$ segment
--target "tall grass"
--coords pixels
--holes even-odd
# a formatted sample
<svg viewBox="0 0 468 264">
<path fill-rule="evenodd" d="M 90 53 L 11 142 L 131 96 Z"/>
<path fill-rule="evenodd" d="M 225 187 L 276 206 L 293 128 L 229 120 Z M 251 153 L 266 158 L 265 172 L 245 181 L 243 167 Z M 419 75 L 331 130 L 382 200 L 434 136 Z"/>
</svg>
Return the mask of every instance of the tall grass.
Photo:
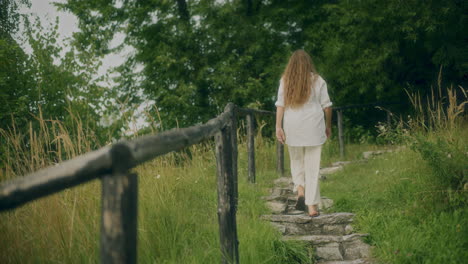
<svg viewBox="0 0 468 264">
<path fill-rule="evenodd" d="M 410 129 L 414 132 L 423 130 L 431 132 L 443 132 L 441 131 L 453 132 L 457 131 L 466 121 L 466 116 L 464 115 L 468 97 L 465 89 L 460 86 L 454 89 L 453 85 L 444 89 L 442 87 L 442 67 L 441 69 L 438 78 L 437 88 L 431 87 L 431 96 L 426 96 L 425 101 L 419 93 L 411 93 L 407 92 L 415 113 L 413 116 L 414 119 L 409 121 Z"/>
<path fill-rule="evenodd" d="M 453 206 L 464 206 L 468 205 L 468 191 L 465 187 L 468 183 L 468 141 L 466 135 L 468 125 L 465 111 L 468 100 L 467 92 L 460 85 L 457 90 L 452 87 L 447 87 L 444 91 L 441 87 L 441 77 L 439 73 L 439 80 L 437 92 L 431 88 L 431 97 L 427 97 L 424 103 L 419 94 L 410 94 L 410 99 L 416 112 L 413 119 L 408 120 L 408 126 L 411 132 L 408 136 L 411 148 L 418 152 L 433 170 L 433 182 L 439 186 L 438 192 L 454 202 Z"/>
<path fill-rule="evenodd" d="M 186 152 L 173 153 L 157 158 L 134 169 L 139 176 L 138 239 L 138 260 L 142 263 L 215 263 L 220 261 L 219 238 L 217 218 L 216 165 L 212 142 L 191 146 Z M 0 263 L 94 263 L 99 261 L 99 241 L 101 192 L 99 181 L 94 181 L 27 204 L 15 210 L 0 213 Z M 260 197 L 268 194 L 268 189 L 277 176 L 275 172 L 275 148 L 271 141 L 261 137 L 261 128 L 256 138 L 257 184 L 247 183 L 246 166 L 247 162 L 246 149 L 243 137 L 239 137 L 239 203 L 237 220 L 240 244 L 240 257 L 242 263 L 311 263 L 310 254 L 302 243 L 282 242 L 281 236 L 270 224 L 259 219 L 260 214 L 268 213 L 264 201 Z M 35 125 L 31 124 L 28 135 L 14 130 L 2 131 L 1 135 L 6 142 L 8 151 L 3 157 L 7 170 L 1 177 L 2 181 L 83 153 L 93 148 L 94 137 L 84 126 L 80 126 L 80 118 L 76 118 L 76 131 L 70 133 L 63 124 L 56 120 L 45 120 L 37 118 L 39 130 L 34 130 Z"/>
<path fill-rule="evenodd" d="M 465 111 L 467 100 L 466 92 L 462 87 L 441 89 L 439 78 L 439 85 L 437 90 L 432 89 L 431 96 L 424 99 L 418 94 L 409 94 L 415 113 L 406 120 L 400 120 L 396 127 L 383 129 L 383 136 L 410 147 L 403 148 L 398 152 L 379 156 L 367 162 L 348 165 L 345 169 L 330 177 L 322 184 L 323 194 L 336 200 L 333 210 L 356 212 L 355 225 L 357 231 L 370 234 L 367 240 L 373 247 L 372 254 L 379 263 L 466 263 L 468 256 L 468 202 L 467 174 L 468 170 L 468 138 L 466 132 L 468 128 Z"/>
<path fill-rule="evenodd" d="M 42 112 L 39 108 L 39 116 L 33 116 L 34 120 L 29 122 L 29 126 L 26 130 L 18 128 L 14 120 L 9 128 L 4 129 L 0 128 L 0 142 L 4 142 L 0 148 L 0 165 L 4 166 L 0 173 L 0 179 L 6 179 L 25 174 L 72 158 L 78 155 L 91 151 L 100 145 L 94 130 L 88 126 L 82 120 L 79 115 L 69 109 L 68 114 L 71 121 L 68 123 L 54 119 L 47 119 L 43 118 Z"/>
</svg>

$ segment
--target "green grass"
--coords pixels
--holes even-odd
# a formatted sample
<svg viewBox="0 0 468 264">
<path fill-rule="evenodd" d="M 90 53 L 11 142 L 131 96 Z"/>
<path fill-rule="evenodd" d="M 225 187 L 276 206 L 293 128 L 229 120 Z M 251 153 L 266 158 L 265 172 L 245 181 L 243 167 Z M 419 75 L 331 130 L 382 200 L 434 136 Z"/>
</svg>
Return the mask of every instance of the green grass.
<svg viewBox="0 0 468 264">
<path fill-rule="evenodd" d="M 466 250 L 468 246 L 468 212 L 465 207 L 450 211 L 440 198 L 439 190 L 433 182 L 432 171 L 418 154 L 408 149 L 399 152 L 382 155 L 365 162 L 347 165 L 343 170 L 330 176 L 321 183 L 322 194 L 335 200 L 334 211 L 346 211 L 356 213 L 354 226 L 357 231 L 370 234 L 368 241 L 373 246 L 372 255 L 382 263 L 463 263 L 468 257 Z M 184 154 L 172 154 L 153 160 L 135 169 L 139 176 L 138 259 L 140 263 L 218 263 L 220 259 L 218 224 L 216 211 L 217 205 L 215 157 L 210 146 L 197 145 L 190 148 L 193 158 L 187 159 Z M 101 191 L 99 182 L 95 181 L 28 204 L 16 210 L 0 214 L 0 263 L 97 263 L 99 259 L 99 240 Z M 266 195 L 277 176 L 275 170 L 276 163 L 275 146 L 265 139 L 256 138 L 257 184 L 247 183 L 247 160 L 245 143 L 241 142 L 239 149 L 239 204 L 237 218 L 240 246 L 239 250 L 241 263 L 310 263 L 310 253 L 304 244 L 281 241 L 281 235 L 267 222 L 260 220 L 259 216 L 269 212 L 260 196 Z M 340 159 L 338 145 L 334 140 L 324 144 L 322 155 L 322 167 L 338 160 L 361 160 L 363 151 L 385 148 L 372 145 L 347 145 L 345 159 Z M 285 159 L 287 172 L 289 167 L 287 147 Z"/>
<path fill-rule="evenodd" d="M 378 156 L 365 163 L 357 163 L 348 165 L 341 171 L 328 177 L 321 185 L 323 195 L 331 197 L 335 202 L 334 211 L 346 211 L 356 213 L 354 228 L 360 232 L 370 234 L 368 241 L 373 247 L 372 254 L 382 263 L 465 263 L 468 259 L 468 210 L 465 206 L 453 209 L 444 197 L 445 190 L 434 184 L 434 172 L 418 154 L 409 149 L 405 149 L 399 152 Z"/>
<path fill-rule="evenodd" d="M 221 257 L 218 232 L 215 157 L 210 146 L 197 145 L 190 148 L 193 159 L 185 159 L 184 154 L 172 154 L 153 160 L 135 169 L 139 176 L 138 259 L 139 263 L 218 263 Z M 101 189 L 99 182 L 95 181 L 28 204 L 14 211 L 0 213 L 0 263 L 99 263 L 99 242 Z M 304 245 L 299 243 L 283 242 L 279 233 L 268 223 L 259 219 L 260 215 L 268 213 L 265 203 L 260 197 L 268 194 L 268 189 L 277 176 L 275 172 L 275 147 L 259 137 L 257 141 L 257 184 L 247 183 L 246 158 L 245 144 L 239 145 L 239 201 L 237 219 L 238 226 L 240 261 L 244 263 L 308 263 L 310 258 Z"/>
</svg>

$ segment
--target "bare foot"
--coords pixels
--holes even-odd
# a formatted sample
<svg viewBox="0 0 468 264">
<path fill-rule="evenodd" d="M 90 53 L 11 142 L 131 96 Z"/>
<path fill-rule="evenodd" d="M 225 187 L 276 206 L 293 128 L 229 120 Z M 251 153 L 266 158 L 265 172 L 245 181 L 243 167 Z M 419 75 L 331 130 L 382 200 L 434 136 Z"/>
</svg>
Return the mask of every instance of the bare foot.
<svg viewBox="0 0 468 264">
<path fill-rule="evenodd" d="M 310 217 L 315 217 L 320 215 L 320 214 L 317 209 L 317 205 L 308 205 L 308 213 Z"/>
</svg>

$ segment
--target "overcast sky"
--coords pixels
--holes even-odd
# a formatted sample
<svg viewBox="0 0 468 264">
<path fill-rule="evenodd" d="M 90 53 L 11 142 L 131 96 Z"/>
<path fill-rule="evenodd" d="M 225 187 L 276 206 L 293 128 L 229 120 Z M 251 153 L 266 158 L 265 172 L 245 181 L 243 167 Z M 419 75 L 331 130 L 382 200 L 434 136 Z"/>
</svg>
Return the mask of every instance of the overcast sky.
<svg viewBox="0 0 468 264">
<path fill-rule="evenodd" d="M 56 7 L 51 3 L 56 2 L 66 2 L 62 0 L 31 0 L 31 8 L 23 8 L 19 11 L 24 14 L 36 14 L 41 20 L 43 27 L 48 28 L 48 25 L 55 22 L 56 17 L 59 17 L 59 23 L 60 43 L 64 46 L 64 39 L 72 37 L 72 33 L 79 31 L 77 17 L 68 12 L 58 11 Z M 103 60 L 103 64 L 99 70 L 99 75 L 105 74 L 108 69 L 119 65 L 124 61 L 125 54 L 132 51 L 127 49 L 122 52 L 122 54 L 114 54 L 106 56 Z M 118 35 L 112 43 L 118 43 L 122 41 L 124 36 Z M 27 52 L 30 48 L 25 45 L 24 47 Z"/>
<path fill-rule="evenodd" d="M 72 37 L 73 32 L 79 31 L 77 18 L 71 13 L 60 11 L 51 3 L 56 2 L 66 2 L 63 0 L 31 0 L 31 8 L 21 8 L 19 13 L 26 14 L 35 14 L 40 18 L 42 26 L 46 29 L 49 28 L 51 23 L 55 23 L 55 19 L 59 17 L 59 32 L 60 36 L 58 43 L 63 46 L 65 50 L 69 49 L 66 39 Z M 129 123 L 130 128 L 124 132 L 128 135 L 132 134 L 139 129 L 148 125 L 148 123 L 143 113 L 145 109 L 151 106 L 155 102 L 152 100 L 147 100 L 140 105 L 139 105 L 133 117 L 133 121 Z M 99 70 L 98 75 L 100 76 L 106 73 L 111 67 L 115 67 L 123 63 L 127 55 L 133 51 L 130 47 L 122 50 L 119 54 L 111 54 L 106 56 L 102 61 L 103 63 Z M 123 41 L 124 35 L 120 33 L 118 33 L 109 46 L 113 47 Z M 25 51 L 29 53 L 31 49 L 26 43 L 22 43 Z M 113 83 L 100 83 L 100 85 L 109 87 Z M 17 36 L 18 40 L 21 39 L 22 34 L 20 25 L 20 31 Z"/>
</svg>

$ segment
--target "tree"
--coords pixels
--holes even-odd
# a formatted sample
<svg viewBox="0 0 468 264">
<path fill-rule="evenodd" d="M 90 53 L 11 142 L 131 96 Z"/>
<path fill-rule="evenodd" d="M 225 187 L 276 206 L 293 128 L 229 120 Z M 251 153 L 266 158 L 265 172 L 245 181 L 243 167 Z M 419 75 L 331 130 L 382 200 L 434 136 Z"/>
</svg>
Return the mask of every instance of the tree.
<svg viewBox="0 0 468 264">
<path fill-rule="evenodd" d="M 30 88 L 33 80 L 30 76 L 31 69 L 28 63 L 28 57 L 13 38 L 13 36 L 17 31 L 20 17 L 18 13 L 18 9 L 21 4 L 28 5 L 28 1 L 23 1 L 19 2 L 10 0 L 0 1 L 0 94 L 0 128 L 4 128 L 7 124 L 11 124 L 11 118 L 17 119 L 17 125 L 21 126 L 25 124 L 24 119 L 29 110 L 28 103 L 30 99 Z"/>
<path fill-rule="evenodd" d="M 76 14 L 80 21 L 81 33 L 77 35 L 78 46 L 82 49 L 92 49 L 98 56 L 110 52 L 109 43 L 115 32 L 121 31 L 127 35 L 123 45 L 132 45 L 136 51 L 125 67 L 127 84 L 119 87 L 121 94 L 131 96 L 141 87 L 148 98 L 154 99 L 167 127 L 183 126 L 204 121 L 219 113 L 228 100 L 242 106 L 258 102 L 263 108 L 272 109 L 281 72 L 291 51 L 302 47 L 311 53 L 321 73 L 329 84 L 329 89 L 336 105 L 398 100 L 406 96 L 404 88 L 427 90 L 442 64 L 446 73 L 446 81 L 466 85 L 466 51 L 462 33 L 466 31 L 466 3 L 455 0 L 433 1 L 412 0 L 406 1 L 392 0 L 383 2 L 376 0 L 348 1 L 343 0 L 329 1 L 266 1 L 254 0 L 217 2 L 213 0 L 187 1 L 122 1 L 120 6 L 104 0 L 82 1 L 70 0 L 59 6 Z M 128 83 L 130 68 L 139 64 L 143 65 L 141 82 Z M 138 96 L 133 96 L 133 103 L 138 104 Z"/>
</svg>

